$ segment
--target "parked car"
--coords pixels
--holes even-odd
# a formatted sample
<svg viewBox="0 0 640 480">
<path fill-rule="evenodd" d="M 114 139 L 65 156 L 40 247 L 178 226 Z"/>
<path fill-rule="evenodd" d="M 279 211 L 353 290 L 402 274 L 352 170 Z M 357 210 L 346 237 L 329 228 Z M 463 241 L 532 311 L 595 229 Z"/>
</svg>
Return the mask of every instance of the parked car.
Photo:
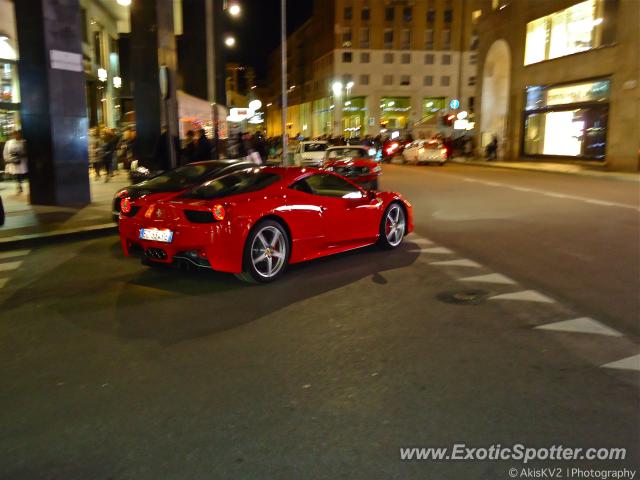
<svg viewBox="0 0 640 480">
<path fill-rule="evenodd" d="M 294 152 L 294 163 L 299 166 L 309 166 L 320 167 L 323 163 L 325 152 L 329 147 L 328 141 L 301 141 Z"/>
<path fill-rule="evenodd" d="M 376 150 L 366 146 L 348 146 L 343 146 L 329 147 L 325 153 L 323 168 L 330 171 L 333 171 L 347 178 L 368 190 L 378 190 L 378 178 L 382 171 L 380 164 L 376 160 Z"/>
<path fill-rule="evenodd" d="M 290 167 L 256 167 L 240 170 L 211 180 L 174 198 L 161 200 L 140 207 L 137 199 L 124 204 L 119 228 L 122 247 L 125 255 L 140 253 L 148 265 L 174 264 L 195 266 L 235 274 L 242 280 L 264 283 L 273 281 L 280 277 L 288 264 L 301 262 L 378 243 L 383 248 L 396 248 L 413 228 L 412 205 L 398 193 L 365 191 L 353 183 L 334 173 L 312 168 Z"/>
<path fill-rule="evenodd" d="M 434 163 L 442 166 L 447 160 L 447 150 L 441 142 L 437 140 L 416 140 L 405 147 L 403 153 L 403 163 L 414 163 L 418 164 L 423 163 Z"/>
<path fill-rule="evenodd" d="M 234 160 L 212 160 L 192 163 L 157 175 L 151 178 L 119 190 L 114 197 L 112 209 L 112 219 L 118 223 L 122 208 L 122 203 L 126 198 L 128 202 L 144 197 L 146 202 L 153 202 L 165 198 L 175 196 L 202 183 L 207 180 L 241 169 L 256 165 L 249 162 Z"/>
</svg>

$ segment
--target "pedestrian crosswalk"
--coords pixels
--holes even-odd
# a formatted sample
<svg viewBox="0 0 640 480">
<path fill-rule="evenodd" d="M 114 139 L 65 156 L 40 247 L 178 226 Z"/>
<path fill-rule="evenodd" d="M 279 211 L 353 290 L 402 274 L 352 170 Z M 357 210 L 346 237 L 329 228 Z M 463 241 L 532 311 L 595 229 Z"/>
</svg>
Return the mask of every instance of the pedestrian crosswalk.
<svg viewBox="0 0 640 480">
<path fill-rule="evenodd" d="M 0 252 L 0 291 L 9 284 L 13 274 L 21 267 L 25 259 L 31 252 L 31 250 L 24 249 L 20 250 L 15 250 L 3 252 Z"/>
<path fill-rule="evenodd" d="M 434 268 L 445 269 L 456 280 L 464 284 L 479 283 L 489 286 L 493 284 L 499 291 L 492 295 L 488 296 L 488 300 L 530 305 L 532 310 L 536 308 L 555 308 L 554 316 L 566 314 L 567 307 L 561 305 L 552 298 L 538 291 L 525 289 L 514 280 L 500 273 L 492 272 L 485 266 L 471 259 L 458 256 L 453 250 L 438 245 L 434 242 L 419 235 L 413 233 L 406 241 L 417 245 L 411 252 L 419 252 L 421 256 L 420 261 Z M 615 338 L 620 338 L 619 352 L 631 351 L 640 349 L 636 343 L 618 331 L 594 319 L 587 317 L 566 317 L 549 322 L 549 313 L 541 310 L 538 325 L 533 325 L 534 330 L 542 332 L 562 332 L 570 335 L 574 334 Z M 602 368 L 640 371 L 640 354 L 628 357 L 628 352 L 623 358 L 613 359 L 608 363 L 597 362 Z M 468 276 L 471 268 L 488 271 L 479 275 Z M 442 260 L 442 255 L 450 256 L 446 260 Z M 573 346 L 579 344 L 571 342 Z"/>
</svg>

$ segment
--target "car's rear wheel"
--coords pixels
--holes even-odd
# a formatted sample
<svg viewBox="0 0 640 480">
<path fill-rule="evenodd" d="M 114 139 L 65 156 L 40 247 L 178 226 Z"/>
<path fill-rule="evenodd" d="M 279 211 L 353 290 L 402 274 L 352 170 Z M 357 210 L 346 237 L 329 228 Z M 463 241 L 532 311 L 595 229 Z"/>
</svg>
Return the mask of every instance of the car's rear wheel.
<svg viewBox="0 0 640 480">
<path fill-rule="evenodd" d="M 381 221 L 380 228 L 380 233 L 379 244 L 384 248 L 392 249 L 397 247 L 403 240 L 406 230 L 406 217 L 404 209 L 401 204 L 397 202 L 393 202 L 386 209 Z"/>
<path fill-rule="evenodd" d="M 272 220 L 266 220 L 259 223 L 252 231 L 247 240 L 243 256 L 243 273 L 236 276 L 242 280 L 255 283 L 268 283 L 277 279 L 285 270 L 289 257 L 289 241 L 287 233 L 280 223 Z"/>
</svg>

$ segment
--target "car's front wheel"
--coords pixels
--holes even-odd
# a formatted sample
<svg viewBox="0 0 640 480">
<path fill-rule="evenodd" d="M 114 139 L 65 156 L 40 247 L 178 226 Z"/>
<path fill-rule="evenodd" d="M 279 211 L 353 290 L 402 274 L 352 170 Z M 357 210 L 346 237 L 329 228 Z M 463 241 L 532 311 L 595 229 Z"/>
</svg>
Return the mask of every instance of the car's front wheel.
<svg viewBox="0 0 640 480">
<path fill-rule="evenodd" d="M 272 220 L 265 220 L 256 225 L 250 234 L 245 245 L 243 257 L 243 273 L 236 276 L 242 280 L 255 283 L 268 283 L 277 279 L 285 270 L 289 257 L 289 241 L 287 233 L 280 223 Z"/>
<path fill-rule="evenodd" d="M 385 211 L 380 224 L 380 233 L 379 244 L 384 248 L 390 249 L 395 248 L 402 242 L 406 231 L 406 217 L 404 209 L 400 203 L 396 201 L 390 204 Z"/>
</svg>

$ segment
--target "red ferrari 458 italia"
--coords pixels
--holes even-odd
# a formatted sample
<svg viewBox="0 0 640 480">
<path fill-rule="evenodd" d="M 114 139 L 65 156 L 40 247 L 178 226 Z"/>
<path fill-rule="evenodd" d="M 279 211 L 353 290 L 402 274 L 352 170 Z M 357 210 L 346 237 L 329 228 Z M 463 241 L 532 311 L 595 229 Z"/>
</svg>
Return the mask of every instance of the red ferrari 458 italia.
<svg viewBox="0 0 640 480">
<path fill-rule="evenodd" d="M 126 256 L 137 251 L 143 255 L 143 262 L 151 265 L 185 263 L 235 274 L 243 280 L 266 283 L 277 279 L 288 265 L 377 243 L 385 248 L 396 248 L 413 228 L 412 205 L 396 193 L 367 191 L 335 173 L 309 168 L 260 167 L 241 170 L 211 180 L 175 198 L 162 200 L 137 208 L 136 200 L 122 201 L 119 226 L 122 247 Z"/>
</svg>

